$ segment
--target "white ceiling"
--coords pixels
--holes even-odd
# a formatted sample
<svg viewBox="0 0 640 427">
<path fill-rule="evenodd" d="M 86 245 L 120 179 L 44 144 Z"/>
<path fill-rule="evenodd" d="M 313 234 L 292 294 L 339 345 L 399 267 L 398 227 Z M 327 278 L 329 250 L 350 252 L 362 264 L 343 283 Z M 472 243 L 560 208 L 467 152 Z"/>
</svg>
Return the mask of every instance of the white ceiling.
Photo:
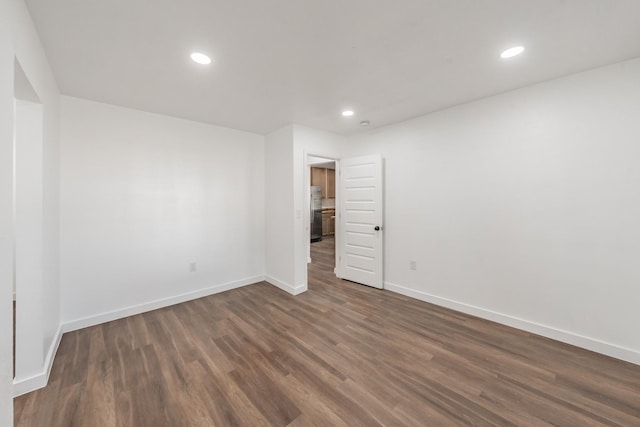
<svg viewBox="0 0 640 427">
<path fill-rule="evenodd" d="M 572 73 L 640 56 L 640 0 L 171 0 L 26 0 L 30 9 L 61 90 L 63 94 L 265 134 L 291 122 L 344 134 L 358 131 L 360 120 L 371 120 L 370 129 L 490 95 Z M 497 56 L 504 48 L 519 44 L 527 46 L 524 55 L 504 61 Z M 201 51 L 211 56 L 214 64 L 202 67 L 189 60 L 191 51 Z M 348 107 L 357 113 L 351 118 L 342 118 L 339 112 Z"/>
</svg>

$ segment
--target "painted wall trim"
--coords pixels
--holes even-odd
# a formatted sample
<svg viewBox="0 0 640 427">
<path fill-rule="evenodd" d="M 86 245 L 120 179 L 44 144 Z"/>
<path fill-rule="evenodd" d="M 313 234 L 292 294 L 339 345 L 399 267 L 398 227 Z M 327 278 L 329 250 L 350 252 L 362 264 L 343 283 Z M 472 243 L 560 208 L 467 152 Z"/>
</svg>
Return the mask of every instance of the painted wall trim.
<svg viewBox="0 0 640 427">
<path fill-rule="evenodd" d="M 13 396 L 15 397 L 34 391 L 47 385 L 55 357 L 60 344 L 63 333 L 62 326 L 59 326 L 53 339 L 46 356 L 42 372 L 33 376 L 23 379 L 14 380 L 13 387 Z"/>
<path fill-rule="evenodd" d="M 120 309 L 69 321 L 63 322 L 62 327 L 63 332 L 68 332 L 131 316 L 181 303 L 233 289 L 264 281 L 264 275 L 258 275 L 194 291 L 141 304 L 131 306 Z"/>
<path fill-rule="evenodd" d="M 534 322 L 493 311 L 441 297 L 388 282 L 384 282 L 384 289 L 430 303 L 475 316 L 546 337 L 622 360 L 635 364 L 640 365 L 640 352 L 635 350 L 613 344 Z"/>
<path fill-rule="evenodd" d="M 290 294 L 295 296 L 307 291 L 308 287 L 307 285 L 303 285 L 295 287 L 272 276 L 266 274 L 265 281 L 274 286 L 279 288 L 284 291 Z"/>
</svg>

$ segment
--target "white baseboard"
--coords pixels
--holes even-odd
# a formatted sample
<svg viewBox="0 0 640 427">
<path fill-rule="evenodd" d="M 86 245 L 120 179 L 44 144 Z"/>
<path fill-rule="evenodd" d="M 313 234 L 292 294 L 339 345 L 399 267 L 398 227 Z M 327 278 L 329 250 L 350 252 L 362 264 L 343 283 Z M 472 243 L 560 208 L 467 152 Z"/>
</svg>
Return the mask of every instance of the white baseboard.
<svg viewBox="0 0 640 427">
<path fill-rule="evenodd" d="M 444 298 L 391 283 L 386 281 L 383 287 L 387 290 L 440 306 L 489 320 L 549 338 L 589 350 L 629 362 L 640 365 L 640 352 L 613 344 L 560 329 L 489 310 L 479 307 Z"/>
<path fill-rule="evenodd" d="M 295 296 L 307 291 L 308 286 L 306 285 L 295 287 L 269 275 L 265 275 L 265 281 L 281 289 L 286 292 Z"/>
<path fill-rule="evenodd" d="M 222 292 L 263 281 L 265 279 L 264 274 L 198 290 L 178 295 L 128 307 L 82 318 L 69 321 L 63 322 L 62 327 L 63 332 L 69 332 L 130 316 L 158 309 Z"/>
<path fill-rule="evenodd" d="M 263 281 L 264 275 L 252 277 L 207 288 L 196 291 L 154 301 L 83 318 L 65 322 L 59 327 L 47 354 L 42 372 L 27 378 L 19 378 L 14 380 L 13 389 L 14 398 L 46 386 L 63 333 L 72 331 L 145 312 L 203 297 Z"/>
<path fill-rule="evenodd" d="M 44 361 L 44 364 L 42 372 L 30 377 L 22 379 L 14 379 L 13 386 L 13 396 L 15 397 L 34 391 L 47 385 L 53 364 L 63 334 L 61 325 L 59 326 L 53 339 Z"/>
</svg>

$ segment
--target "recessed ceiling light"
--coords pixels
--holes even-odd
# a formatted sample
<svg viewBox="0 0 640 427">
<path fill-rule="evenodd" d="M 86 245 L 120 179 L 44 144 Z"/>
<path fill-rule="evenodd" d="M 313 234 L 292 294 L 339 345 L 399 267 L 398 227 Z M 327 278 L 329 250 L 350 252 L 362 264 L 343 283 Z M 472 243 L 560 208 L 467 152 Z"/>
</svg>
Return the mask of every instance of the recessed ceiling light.
<svg viewBox="0 0 640 427">
<path fill-rule="evenodd" d="M 342 112 L 342 116 L 347 117 L 353 116 L 354 114 L 354 112 L 350 110 L 346 110 Z"/>
<path fill-rule="evenodd" d="M 211 59 L 206 55 L 201 53 L 195 52 L 190 55 L 190 56 L 193 61 L 199 64 L 206 65 L 211 63 Z"/>
<path fill-rule="evenodd" d="M 500 57 L 504 59 L 510 58 L 518 55 L 522 53 L 525 49 L 523 46 L 516 46 L 505 50 L 500 54 Z"/>
<path fill-rule="evenodd" d="M 366 120 L 364 120 L 360 122 L 360 126 L 365 127 L 370 125 L 370 121 Z"/>
</svg>

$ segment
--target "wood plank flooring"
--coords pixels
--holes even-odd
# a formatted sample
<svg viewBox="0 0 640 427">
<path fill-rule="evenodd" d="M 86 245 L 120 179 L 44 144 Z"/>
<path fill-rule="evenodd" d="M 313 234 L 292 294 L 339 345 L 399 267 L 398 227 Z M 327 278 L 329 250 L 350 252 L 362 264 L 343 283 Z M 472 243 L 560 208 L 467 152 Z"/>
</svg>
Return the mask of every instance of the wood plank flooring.
<svg viewBox="0 0 640 427">
<path fill-rule="evenodd" d="M 640 367 L 392 293 L 338 280 L 333 276 L 332 238 L 313 245 L 308 293 L 293 297 L 268 284 L 261 283 L 63 335 L 48 387 L 15 399 L 15 425 L 27 427 L 190 426 L 444 426 L 470 425 L 565 426 L 640 426 Z"/>
</svg>

